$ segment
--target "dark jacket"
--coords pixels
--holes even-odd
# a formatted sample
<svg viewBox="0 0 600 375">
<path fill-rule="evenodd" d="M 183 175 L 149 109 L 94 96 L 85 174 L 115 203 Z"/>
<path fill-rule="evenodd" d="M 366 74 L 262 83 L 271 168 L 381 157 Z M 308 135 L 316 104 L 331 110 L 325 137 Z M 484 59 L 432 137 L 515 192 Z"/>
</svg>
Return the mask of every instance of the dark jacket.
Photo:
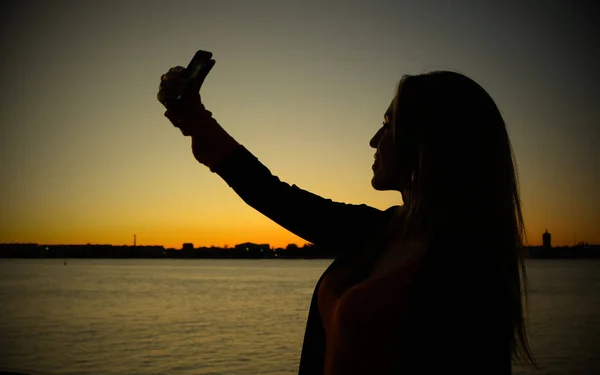
<svg viewBox="0 0 600 375">
<path fill-rule="evenodd" d="M 317 293 L 322 280 L 329 271 L 354 257 L 362 250 L 380 247 L 381 232 L 392 217 L 395 205 L 383 211 L 363 204 L 357 205 L 334 202 L 281 181 L 275 176 L 253 155 L 243 146 L 239 146 L 220 167 L 214 170 L 248 204 L 286 229 L 318 247 L 333 250 L 337 256 L 318 281 L 313 294 L 308 315 L 298 375 L 318 375 L 323 373 L 325 345 L 325 334 L 319 311 Z M 438 348 L 430 352 L 423 350 L 414 351 L 415 355 L 401 356 L 407 359 L 412 358 L 415 364 L 421 370 L 428 368 L 427 372 L 418 371 L 400 372 L 410 374 L 430 373 L 434 370 L 451 370 L 454 366 L 447 362 L 451 360 L 457 363 L 463 359 L 461 346 L 447 340 L 438 340 L 439 337 L 453 338 L 457 332 L 449 330 L 456 328 L 455 321 L 461 316 L 451 314 L 450 308 L 440 315 L 440 306 L 451 304 L 452 284 L 445 282 L 435 287 L 437 296 L 420 305 L 425 306 L 415 318 L 425 322 L 431 332 L 415 332 L 414 345 L 399 347 L 399 354 L 412 353 L 412 348 L 421 347 L 417 341 L 420 336 L 423 347 Z M 510 357 L 495 358 L 482 352 L 473 356 L 479 363 L 496 362 L 495 368 L 484 370 L 478 365 L 463 373 L 510 374 Z M 447 268 L 431 271 L 451 277 L 446 280 L 457 279 L 455 275 L 450 275 Z M 485 343 L 479 343 L 484 349 Z M 467 370 L 461 364 L 461 370 Z M 432 300 L 438 305 L 430 304 Z M 442 320 L 439 316 L 448 317 Z"/>
</svg>

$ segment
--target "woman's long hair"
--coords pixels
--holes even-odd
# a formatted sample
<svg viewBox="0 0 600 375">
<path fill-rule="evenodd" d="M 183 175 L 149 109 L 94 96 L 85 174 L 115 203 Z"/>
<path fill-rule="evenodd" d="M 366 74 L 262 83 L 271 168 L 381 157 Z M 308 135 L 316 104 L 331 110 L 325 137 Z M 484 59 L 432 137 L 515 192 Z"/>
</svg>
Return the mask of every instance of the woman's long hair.
<svg viewBox="0 0 600 375">
<path fill-rule="evenodd" d="M 437 71 L 426 74 L 402 77 L 393 104 L 394 143 L 401 166 L 402 193 L 407 215 L 405 232 L 421 231 L 432 244 L 429 256 L 433 259 L 439 255 L 438 264 L 451 258 L 447 253 L 462 252 L 461 256 L 477 260 L 479 266 L 488 268 L 487 273 L 493 275 L 501 287 L 504 325 L 510 346 L 510 355 L 515 359 L 526 359 L 534 363 L 529 348 L 525 324 L 527 279 L 523 256 L 524 229 L 515 160 L 505 123 L 497 106 L 487 92 L 474 81 L 458 73 L 446 71 Z M 441 244 L 436 251 L 434 243 Z"/>
</svg>

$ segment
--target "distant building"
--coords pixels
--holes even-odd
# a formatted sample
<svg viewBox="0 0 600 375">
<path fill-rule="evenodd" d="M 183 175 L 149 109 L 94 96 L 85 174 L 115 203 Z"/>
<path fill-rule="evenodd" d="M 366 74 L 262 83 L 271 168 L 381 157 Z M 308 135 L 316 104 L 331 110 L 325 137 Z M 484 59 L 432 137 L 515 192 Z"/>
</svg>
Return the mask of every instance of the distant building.
<svg viewBox="0 0 600 375">
<path fill-rule="evenodd" d="M 268 244 L 256 244 L 248 242 L 246 243 L 238 244 L 233 248 L 248 251 L 258 250 L 259 251 L 269 251 L 270 249 L 270 245 Z"/>
<path fill-rule="evenodd" d="M 256 244 L 247 242 L 249 243 L 246 243 L 235 245 L 234 250 L 239 254 L 246 254 L 252 256 L 257 256 L 269 254 L 271 253 L 270 244 Z"/>
<path fill-rule="evenodd" d="M 546 230 L 542 237 L 543 241 L 543 247 L 544 249 L 548 249 L 552 248 L 551 241 L 551 235 L 548 231 L 547 228 Z"/>
<path fill-rule="evenodd" d="M 194 246 L 193 243 L 183 243 L 182 248 L 182 250 L 194 250 Z"/>
</svg>

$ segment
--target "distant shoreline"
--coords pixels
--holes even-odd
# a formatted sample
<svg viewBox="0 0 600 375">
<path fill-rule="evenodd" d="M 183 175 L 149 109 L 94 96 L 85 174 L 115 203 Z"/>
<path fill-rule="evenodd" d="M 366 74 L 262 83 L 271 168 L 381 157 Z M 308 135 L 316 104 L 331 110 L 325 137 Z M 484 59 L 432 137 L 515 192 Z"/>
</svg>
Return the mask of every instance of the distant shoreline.
<svg viewBox="0 0 600 375">
<path fill-rule="evenodd" d="M 191 244 L 185 244 L 182 249 L 165 248 L 161 246 L 124 246 L 102 245 L 50 245 L 28 244 L 0 244 L 0 258 L 43 259 L 334 259 L 335 253 L 331 251 L 321 249 L 313 245 L 307 245 L 300 247 L 293 245 L 288 245 L 285 249 L 281 248 L 272 249 L 268 244 L 260 244 L 247 243 L 237 245 L 233 248 L 205 247 L 194 248 Z M 525 248 L 525 258 L 530 259 L 600 259 L 600 245 L 593 245 L 581 244 L 573 247 L 550 247 L 534 246 Z"/>
<path fill-rule="evenodd" d="M 332 260 L 336 258 L 332 257 L 280 257 L 258 258 L 227 258 L 223 257 L 219 258 L 204 258 L 200 257 L 192 258 L 188 258 L 156 257 L 154 258 L 146 257 L 75 257 L 73 258 L 68 258 L 69 261 L 74 260 L 153 260 L 262 260 Z M 525 260 L 600 260 L 600 256 L 595 256 L 587 257 L 577 256 L 575 257 L 526 257 Z M 40 257 L 12 257 L 0 256 L 0 260 L 50 260 L 64 261 L 64 258 Z"/>
</svg>

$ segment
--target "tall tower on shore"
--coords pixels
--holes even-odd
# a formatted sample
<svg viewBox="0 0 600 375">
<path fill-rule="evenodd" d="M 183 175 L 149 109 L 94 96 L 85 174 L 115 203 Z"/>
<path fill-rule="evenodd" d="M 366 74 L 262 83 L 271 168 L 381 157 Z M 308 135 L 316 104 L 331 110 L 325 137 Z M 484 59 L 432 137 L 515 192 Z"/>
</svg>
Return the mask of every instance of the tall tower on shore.
<svg viewBox="0 0 600 375">
<path fill-rule="evenodd" d="M 547 228 L 546 230 L 542 237 L 543 241 L 543 248 L 548 249 L 552 248 L 551 243 L 551 235 L 548 231 Z"/>
<path fill-rule="evenodd" d="M 134 240 L 133 245 L 135 248 L 136 244 L 136 234 L 134 234 Z"/>
</svg>

